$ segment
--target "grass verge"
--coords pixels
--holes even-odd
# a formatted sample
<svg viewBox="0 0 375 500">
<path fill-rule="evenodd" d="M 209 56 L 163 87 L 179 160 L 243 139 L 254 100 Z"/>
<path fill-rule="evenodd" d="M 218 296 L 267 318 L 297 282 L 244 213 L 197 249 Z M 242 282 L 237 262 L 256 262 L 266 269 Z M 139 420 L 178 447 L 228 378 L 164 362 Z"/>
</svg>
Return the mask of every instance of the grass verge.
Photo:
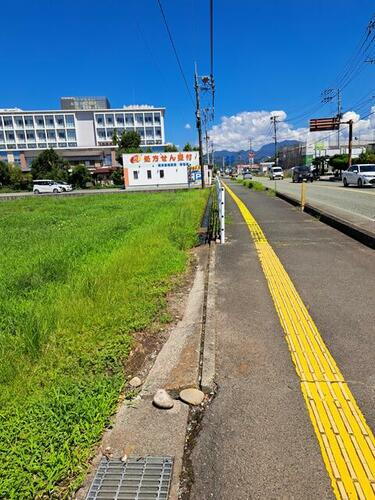
<svg viewBox="0 0 375 500">
<path fill-rule="evenodd" d="M 189 258 L 187 250 L 197 242 L 197 230 L 209 192 L 195 190 L 186 192 L 124 195 L 118 194 L 72 198 L 33 198 L 12 201 L 3 205 L 0 217 L 0 245 L 2 249 L 0 270 L 0 499 L 67 498 L 80 483 L 85 474 L 87 460 L 114 410 L 124 383 L 123 364 L 132 346 L 132 334 L 148 327 L 156 320 L 161 321 L 165 318 L 166 294 L 172 287 L 172 278 L 185 270 Z"/>
<path fill-rule="evenodd" d="M 261 182 L 252 180 L 245 179 L 237 179 L 237 182 L 255 191 L 267 191 L 270 195 L 275 194 L 274 190 L 270 188 L 265 187 Z"/>
</svg>

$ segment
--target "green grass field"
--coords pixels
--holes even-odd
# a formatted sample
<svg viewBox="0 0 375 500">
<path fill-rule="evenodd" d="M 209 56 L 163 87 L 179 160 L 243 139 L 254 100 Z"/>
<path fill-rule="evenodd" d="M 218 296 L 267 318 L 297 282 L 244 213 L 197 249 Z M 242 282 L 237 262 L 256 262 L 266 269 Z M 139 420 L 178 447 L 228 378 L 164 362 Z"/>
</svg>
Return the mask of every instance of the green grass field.
<svg viewBox="0 0 375 500">
<path fill-rule="evenodd" d="M 185 271 L 189 258 L 188 249 L 197 243 L 196 233 L 209 193 L 195 190 L 187 192 L 123 195 L 117 194 L 71 198 L 34 198 L 3 202 L 0 207 L 0 498 L 22 499 L 35 498 L 65 498 L 79 485 L 85 474 L 87 461 L 113 412 L 124 384 L 123 362 L 131 349 L 133 332 L 145 329 L 156 321 L 166 321 L 166 293 L 172 288 L 173 277 Z"/>
</svg>

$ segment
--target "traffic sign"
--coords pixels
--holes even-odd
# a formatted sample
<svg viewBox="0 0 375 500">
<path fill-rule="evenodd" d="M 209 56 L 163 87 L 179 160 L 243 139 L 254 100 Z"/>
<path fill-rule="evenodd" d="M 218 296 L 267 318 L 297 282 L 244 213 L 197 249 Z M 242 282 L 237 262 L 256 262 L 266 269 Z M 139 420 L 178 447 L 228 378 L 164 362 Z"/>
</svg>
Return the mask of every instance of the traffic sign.
<svg viewBox="0 0 375 500">
<path fill-rule="evenodd" d="M 340 122 L 339 118 L 335 117 L 329 117 L 331 118 L 326 118 L 310 119 L 310 132 L 321 131 L 338 130 L 339 128 Z"/>
</svg>

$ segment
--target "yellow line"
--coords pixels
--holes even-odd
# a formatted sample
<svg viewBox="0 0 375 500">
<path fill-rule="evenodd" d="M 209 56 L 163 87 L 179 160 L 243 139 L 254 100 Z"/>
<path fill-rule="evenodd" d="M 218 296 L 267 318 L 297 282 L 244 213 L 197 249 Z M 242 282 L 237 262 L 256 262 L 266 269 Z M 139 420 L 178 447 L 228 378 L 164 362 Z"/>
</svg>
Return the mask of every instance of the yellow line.
<svg viewBox="0 0 375 500">
<path fill-rule="evenodd" d="M 266 238 L 262 230 L 244 203 L 229 187 L 224 186 L 237 205 L 251 233 L 270 291 L 280 322 L 283 328 L 294 365 L 301 382 L 301 389 L 320 447 L 323 459 L 329 475 L 335 496 L 340 499 L 361 499 L 366 500 L 375 499 L 375 441 L 374 436 L 356 402 L 335 361 L 325 344 L 314 322 L 285 269 Z"/>
</svg>

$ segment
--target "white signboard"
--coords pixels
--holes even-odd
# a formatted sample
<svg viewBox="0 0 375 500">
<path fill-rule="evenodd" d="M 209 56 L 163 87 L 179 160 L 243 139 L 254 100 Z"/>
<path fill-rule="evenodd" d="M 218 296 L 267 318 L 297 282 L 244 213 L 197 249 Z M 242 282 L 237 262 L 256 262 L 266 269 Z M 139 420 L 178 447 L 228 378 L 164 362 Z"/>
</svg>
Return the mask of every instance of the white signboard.
<svg viewBox="0 0 375 500">
<path fill-rule="evenodd" d="M 168 153 L 164 152 L 160 153 L 125 154 L 123 156 L 123 166 L 132 168 L 136 167 L 155 166 L 162 168 L 185 166 L 190 167 L 199 166 L 199 152 L 194 151 L 192 152 L 176 152 Z"/>
</svg>

